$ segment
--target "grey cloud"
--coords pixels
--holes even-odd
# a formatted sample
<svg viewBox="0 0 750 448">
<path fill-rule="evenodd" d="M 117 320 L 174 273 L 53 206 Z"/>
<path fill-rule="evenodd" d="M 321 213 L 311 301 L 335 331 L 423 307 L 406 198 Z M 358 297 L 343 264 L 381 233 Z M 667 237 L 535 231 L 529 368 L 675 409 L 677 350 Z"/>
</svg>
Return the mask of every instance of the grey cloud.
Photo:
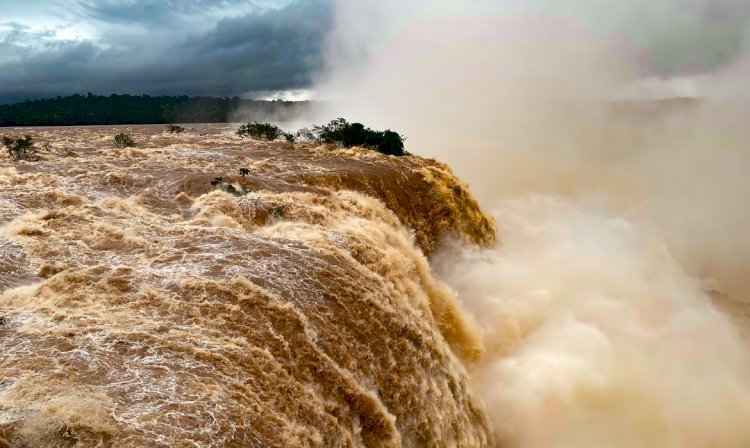
<svg viewBox="0 0 750 448">
<path fill-rule="evenodd" d="M 13 21 L 8 21 L 6 22 L 0 22 L 0 28 L 6 28 L 12 30 L 28 30 L 31 28 L 27 25 L 25 25 L 21 23 Z"/>
<path fill-rule="evenodd" d="M 99 94 L 122 93 L 143 94 L 236 95 L 256 91 L 298 89 L 308 87 L 321 66 L 325 34 L 331 23 L 331 4 L 325 0 L 294 1 L 282 9 L 274 9 L 223 19 L 209 29 L 171 41 L 163 41 L 148 45 L 149 34 L 134 43 L 124 42 L 70 41 L 52 41 L 33 52 L 27 52 L 15 60 L 3 59 L 3 54 L 18 55 L 20 50 L 11 44 L 0 45 L 0 103 L 27 97 L 40 97 L 91 91 Z M 192 6 L 199 7 L 206 0 L 195 0 Z M 22 34 L 29 30 L 18 29 Z"/>
<path fill-rule="evenodd" d="M 218 10 L 239 10 L 247 13 L 262 9 L 251 1 L 243 0 L 226 0 L 218 2 L 214 0 L 131 0 L 127 1 L 117 0 L 78 0 L 77 5 L 79 13 L 85 16 L 109 23 L 124 23 L 128 24 L 165 22 L 191 14 L 202 13 L 207 13 Z"/>
<path fill-rule="evenodd" d="M 32 40 L 36 41 L 40 37 L 46 37 L 49 32 L 45 30 L 41 33 L 34 33 L 29 26 L 16 22 L 8 22 L 0 23 L 0 31 L 4 37 L 3 41 L 10 44 L 17 43 L 23 43 Z"/>
</svg>

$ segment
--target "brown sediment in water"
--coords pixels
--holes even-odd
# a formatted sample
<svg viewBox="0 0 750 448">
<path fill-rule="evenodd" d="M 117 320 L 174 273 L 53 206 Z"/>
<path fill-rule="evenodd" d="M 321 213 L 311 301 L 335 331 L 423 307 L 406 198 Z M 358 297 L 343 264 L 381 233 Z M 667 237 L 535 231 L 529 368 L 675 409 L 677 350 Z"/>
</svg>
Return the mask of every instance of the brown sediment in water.
<svg viewBox="0 0 750 448">
<path fill-rule="evenodd" d="M 365 150 L 344 150 L 242 140 L 230 134 L 230 127 L 201 126 L 179 136 L 166 134 L 161 127 L 8 129 L 5 134 L 30 134 L 39 142 L 51 143 L 41 162 L 12 164 L 6 160 L 0 169 L 0 337 L 0 442 L 20 447 L 97 446 L 117 447 L 376 446 L 492 446 L 493 438 L 480 403 L 470 395 L 461 360 L 475 360 L 484 348 L 449 290 L 433 279 L 426 257 L 442 237 L 452 233 L 468 242 L 486 246 L 494 244 L 494 225 L 446 166 L 416 157 L 393 158 Z M 210 181 L 217 176 L 249 192 L 241 197 L 213 190 Z M 139 146 L 117 150 L 111 137 L 117 132 L 131 133 Z M 241 167 L 248 167 L 250 175 L 238 176 Z"/>
</svg>

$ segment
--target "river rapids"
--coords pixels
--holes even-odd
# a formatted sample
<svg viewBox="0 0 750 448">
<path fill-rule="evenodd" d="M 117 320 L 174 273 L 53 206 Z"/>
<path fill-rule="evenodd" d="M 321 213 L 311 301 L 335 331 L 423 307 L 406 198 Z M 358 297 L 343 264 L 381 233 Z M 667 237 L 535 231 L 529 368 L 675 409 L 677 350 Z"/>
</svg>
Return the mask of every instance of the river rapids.
<svg viewBox="0 0 750 448">
<path fill-rule="evenodd" d="M 433 277 L 428 258 L 445 239 L 483 248 L 495 245 L 495 226 L 445 164 L 413 156 L 394 158 L 363 149 L 346 150 L 302 144 L 252 142 L 233 135 L 229 125 L 205 125 L 176 136 L 157 126 L 14 129 L 10 134 L 29 134 L 46 147 L 39 162 L 13 162 L 4 157 L 0 174 L 0 447 L 223 447 L 494 446 L 493 433 L 480 400 L 470 392 L 465 365 L 480 357 L 484 343 L 464 314 L 454 292 Z M 118 132 L 131 133 L 138 146 L 118 150 L 112 138 Z M 232 194 L 210 183 L 218 177 L 241 194 Z"/>
</svg>

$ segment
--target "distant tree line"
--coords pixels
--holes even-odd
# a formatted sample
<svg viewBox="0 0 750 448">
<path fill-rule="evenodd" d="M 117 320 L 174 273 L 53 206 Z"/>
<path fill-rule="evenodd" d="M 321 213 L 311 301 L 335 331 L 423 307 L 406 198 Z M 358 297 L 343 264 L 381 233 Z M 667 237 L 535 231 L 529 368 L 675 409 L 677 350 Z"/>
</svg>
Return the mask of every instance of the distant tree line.
<svg viewBox="0 0 750 448">
<path fill-rule="evenodd" d="M 100 96 L 89 93 L 88 95 L 76 95 L 46 99 L 31 100 L 9 105 L 0 105 L 0 126 L 57 126 L 90 125 L 153 124 L 182 123 L 223 123 L 231 121 L 237 115 L 241 121 L 255 120 L 291 121 L 311 108 L 312 102 L 269 101 L 249 100 L 237 97 L 225 98 L 177 96 L 122 95 Z"/>
</svg>

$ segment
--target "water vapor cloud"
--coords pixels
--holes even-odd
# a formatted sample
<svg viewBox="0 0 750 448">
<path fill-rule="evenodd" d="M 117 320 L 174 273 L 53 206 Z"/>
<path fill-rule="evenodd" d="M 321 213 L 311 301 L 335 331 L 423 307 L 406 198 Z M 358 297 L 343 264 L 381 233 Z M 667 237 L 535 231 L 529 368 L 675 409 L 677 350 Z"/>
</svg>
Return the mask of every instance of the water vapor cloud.
<svg viewBox="0 0 750 448">
<path fill-rule="evenodd" d="M 750 359 L 746 334 L 750 324 L 746 311 L 750 290 L 745 273 L 750 265 L 750 214 L 743 192 L 750 191 L 747 125 L 750 116 L 740 80 L 746 71 L 745 43 L 748 9 L 742 2 L 662 1 L 419 2 L 380 2 L 365 11 L 343 1 L 336 4 L 337 31 L 330 37 L 328 73 L 320 80 L 320 93 L 335 100 L 328 116 L 345 115 L 379 127 L 395 127 L 409 136 L 408 150 L 448 162 L 496 216 L 500 246 L 492 251 L 476 251 L 448 246 L 432 260 L 437 274 L 455 288 L 465 307 L 475 316 L 488 353 L 482 361 L 470 367 L 475 387 L 486 404 L 502 447 L 624 446 L 661 447 L 743 446 L 750 438 L 744 423 L 750 418 Z"/>
</svg>

